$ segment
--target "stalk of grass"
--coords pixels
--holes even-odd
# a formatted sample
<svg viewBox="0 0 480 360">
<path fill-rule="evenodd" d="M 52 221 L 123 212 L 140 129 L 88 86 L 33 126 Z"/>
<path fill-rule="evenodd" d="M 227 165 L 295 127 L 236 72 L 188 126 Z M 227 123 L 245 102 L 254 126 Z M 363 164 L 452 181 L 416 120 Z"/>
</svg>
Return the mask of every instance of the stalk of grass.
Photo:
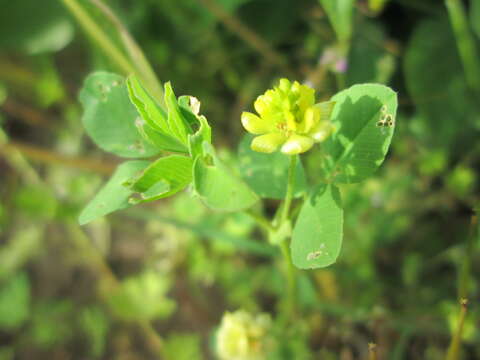
<svg viewBox="0 0 480 360">
<path fill-rule="evenodd" d="M 468 304 L 468 300 L 463 297 L 460 301 L 460 314 L 458 322 L 456 331 L 451 341 L 445 360 L 459 360 L 460 358 L 461 347 L 461 343 L 464 325 L 465 320 L 467 312 Z"/>
</svg>

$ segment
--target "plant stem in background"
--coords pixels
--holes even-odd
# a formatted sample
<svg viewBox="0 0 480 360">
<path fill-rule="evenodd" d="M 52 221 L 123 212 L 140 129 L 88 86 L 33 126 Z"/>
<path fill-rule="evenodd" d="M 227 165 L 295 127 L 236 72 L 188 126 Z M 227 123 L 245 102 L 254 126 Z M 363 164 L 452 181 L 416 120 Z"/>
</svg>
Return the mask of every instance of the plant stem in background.
<svg viewBox="0 0 480 360">
<path fill-rule="evenodd" d="M 138 74 L 145 83 L 145 85 L 152 93 L 152 94 L 161 105 L 164 105 L 164 96 L 162 86 L 145 55 L 127 29 L 109 7 L 100 0 L 90 0 L 90 2 L 96 6 L 114 26 L 119 34 L 126 50 L 135 66 L 138 70 Z"/>
<path fill-rule="evenodd" d="M 131 60 L 127 58 L 122 50 L 118 48 L 112 40 L 94 20 L 88 12 L 79 4 L 77 0 L 62 0 L 64 4 L 73 15 L 86 32 L 120 70 L 125 75 L 135 74 L 141 79 L 144 84 L 151 92 L 162 106 L 164 105 L 163 92 L 160 82 L 153 71 L 148 61 L 141 50 L 127 30 L 111 10 L 105 4 L 98 0 L 90 0 L 115 27 L 120 37 Z"/>
<path fill-rule="evenodd" d="M 368 354 L 369 352 L 368 360 L 377 360 L 377 345 L 374 343 L 369 343 L 368 346 Z"/>
<path fill-rule="evenodd" d="M 460 0 L 445 0 L 450 20 L 456 39 L 458 49 L 463 66 L 466 78 L 466 81 L 470 88 L 475 91 L 480 91 L 480 64 L 473 37 L 468 24 L 464 6 Z"/>
<path fill-rule="evenodd" d="M 463 297 L 460 301 L 460 315 L 456 331 L 452 339 L 447 353 L 446 360 L 460 360 L 460 355 L 461 343 L 464 325 L 465 320 L 467 312 L 468 300 Z"/>
<path fill-rule="evenodd" d="M 118 67 L 123 73 L 128 74 L 135 72 L 133 66 L 124 55 L 114 44 L 105 32 L 95 22 L 85 9 L 79 4 L 77 0 L 61 0 L 67 8 L 73 15 L 86 32 L 97 44 Z"/>
<path fill-rule="evenodd" d="M 97 269 L 100 279 L 98 291 L 100 296 L 105 300 L 106 300 L 113 290 L 119 287 L 120 283 L 107 262 L 101 254 L 79 227 L 77 224 L 71 223 L 67 223 L 67 227 L 71 235 L 70 237 L 80 253 L 89 264 L 93 265 Z M 138 320 L 137 323 L 147 340 L 150 349 L 160 357 L 164 347 L 164 341 L 158 333 L 153 327 L 149 321 Z"/>
<path fill-rule="evenodd" d="M 472 260 L 472 256 L 474 252 L 475 244 L 478 234 L 477 230 L 478 226 L 478 221 L 477 216 L 473 215 L 471 218 L 470 230 L 467 238 L 467 242 L 460 271 L 459 280 L 458 294 L 460 299 L 464 298 L 468 298 L 471 264 Z"/>
</svg>

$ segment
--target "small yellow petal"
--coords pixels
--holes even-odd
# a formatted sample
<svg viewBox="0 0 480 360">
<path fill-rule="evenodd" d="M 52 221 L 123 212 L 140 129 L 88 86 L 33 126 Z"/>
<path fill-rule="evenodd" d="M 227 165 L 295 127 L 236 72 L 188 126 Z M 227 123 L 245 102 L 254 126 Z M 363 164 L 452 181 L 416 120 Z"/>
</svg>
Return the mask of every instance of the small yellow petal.
<svg viewBox="0 0 480 360">
<path fill-rule="evenodd" d="M 302 153 L 308 151 L 312 147 L 314 143 L 313 139 L 307 136 L 303 136 L 295 134 L 292 134 L 288 139 L 283 145 L 281 149 L 281 152 L 289 155 L 293 155 Z"/>
<path fill-rule="evenodd" d="M 265 120 L 256 115 L 252 113 L 247 112 L 243 112 L 241 116 L 241 120 L 242 124 L 247 131 L 253 134 L 264 134 L 273 130 L 275 126 L 275 124 Z"/>
<path fill-rule="evenodd" d="M 276 133 L 271 133 L 255 137 L 252 141 L 251 146 L 252 150 L 259 152 L 268 153 L 272 153 L 276 151 L 280 145 L 284 143 L 287 137 L 282 133 Z"/>
<path fill-rule="evenodd" d="M 279 87 L 282 91 L 286 92 L 290 90 L 291 86 L 291 82 L 287 79 L 285 78 L 281 78 L 279 82 Z"/>
<path fill-rule="evenodd" d="M 334 129 L 333 125 L 329 122 L 321 122 L 310 132 L 310 136 L 314 139 L 315 142 L 322 142 L 328 138 L 333 131 Z"/>
<path fill-rule="evenodd" d="M 305 111 L 304 118 L 299 127 L 298 131 L 302 133 L 308 133 L 316 126 L 319 121 L 320 117 L 320 113 L 319 109 L 313 106 L 311 106 Z"/>
</svg>

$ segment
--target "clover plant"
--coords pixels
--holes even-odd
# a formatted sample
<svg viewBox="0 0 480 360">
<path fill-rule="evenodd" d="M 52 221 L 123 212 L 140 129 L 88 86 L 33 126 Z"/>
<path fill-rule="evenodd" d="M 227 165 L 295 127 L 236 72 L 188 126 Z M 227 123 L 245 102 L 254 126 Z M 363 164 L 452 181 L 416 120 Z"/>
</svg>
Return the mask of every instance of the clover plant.
<svg viewBox="0 0 480 360">
<path fill-rule="evenodd" d="M 328 100 L 317 102 L 314 89 L 298 82 L 280 79 L 277 85 L 258 97 L 253 105 L 257 114 L 245 111 L 239 120 L 248 133 L 240 143 L 235 163 L 225 163 L 217 154 L 210 123 L 200 112 L 200 101 L 192 96 L 176 96 L 170 83 L 164 84 L 164 98 L 154 97 L 136 75 L 130 75 L 126 79 L 116 74 L 97 72 L 88 77 L 80 94 L 84 110 L 83 123 L 92 140 L 104 150 L 128 159 L 118 167 L 110 179 L 80 214 L 79 223 L 85 224 L 97 218 L 128 207 L 173 196 L 180 191 L 188 191 L 213 211 L 232 212 L 246 212 L 256 220 L 270 243 L 279 247 L 289 264 L 288 281 L 291 297 L 295 292 L 295 278 L 293 265 L 300 269 L 315 269 L 333 264 L 339 255 L 343 237 L 343 222 L 344 212 L 339 185 L 357 183 L 372 175 L 382 163 L 388 150 L 394 130 L 397 105 L 397 94 L 385 85 L 371 84 L 355 85 L 336 94 Z M 320 152 L 321 172 L 306 175 L 301 156 L 310 151 Z M 262 201 L 267 199 L 281 200 L 275 213 L 269 218 L 264 214 Z"/>
</svg>

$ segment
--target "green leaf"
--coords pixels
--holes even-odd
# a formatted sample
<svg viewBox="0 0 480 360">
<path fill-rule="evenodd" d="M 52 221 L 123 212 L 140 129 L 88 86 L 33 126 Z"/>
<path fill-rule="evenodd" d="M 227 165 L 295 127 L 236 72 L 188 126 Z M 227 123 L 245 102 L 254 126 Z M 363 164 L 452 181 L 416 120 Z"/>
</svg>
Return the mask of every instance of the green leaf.
<svg viewBox="0 0 480 360">
<path fill-rule="evenodd" d="M 20 50 L 32 55 L 47 52 L 53 52 L 58 51 L 65 47 L 72 40 L 74 33 L 74 28 L 63 7 L 58 0 L 53 0 L 31 1 L 24 0 L 20 1 L 1 1 L 0 22 L 0 49 L 5 50 Z"/>
<path fill-rule="evenodd" d="M 355 1 L 353 0 L 319 0 L 321 4 L 326 12 L 331 23 L 337 35 L 337 37 L 340 42 L 344 42 L 349 40 L 352 34 L 352 30 L 353 16 Z"/>
<path fill-rule="evenodd" d="M 148 161 L 139 161 L 129 161 L 122 164 L 118 167 L 112 177 L 96 195 L 92 201 L 84 208 L 79 217 L 79 222 L 81 226 L 93 220 L 118 210 L 126 208 L 132 205 L 129 201 L 130 196 L 135 192 L 123 184 L 129 180 L 147 167 L 151 163 Z"/>
<path fill-rule="evenodd" d="M 130 186 L 133 191 L 140 193 L 141 198 L 138 202 L 151 201 L 170 196 L 185 188 L 192 180 L 192 172 L 193 160 L 189 157 L 178 155 L 171 155 L 171 156 L 160 158 L 154 162 L 140 174 L 138 178 L 133 180 Z"/>
<path fill-rule="evenodd" d="M 168 123 L 170 130 L 174 135 L 178 139 L 184 144 L 188 144 L 188 134 L 193 133 L 188 123 L 184 118 L 176 97 L 174 93 L 170 82 L 166 82 L 164 87 L 165 97 L 165 102 L 167 106 L 168 112 Z"/>
<path fill-rule="evenodd" d="M 239 162 L 239 169 L 242 177 L 245 181 L 260 197 L 265 198 L 281 199 L 285 198 L 288 179 L 289 159 L 290 157 L 280 152 L 269 154 L 260 153 L 252 150 L 250 144 L 253 136 L 247 133 L 242 140 L 239 146 L 238 152 Z M 307 185 L 304 170 L 301 161 L 297 161 L 295 184 L 295 188 L 294 192 L 295 196 L 300 196 L 305 192 Z"/>
<path fill-rule="evenodd" d="M 257 195 L 242 181 L 232 174 L 232 171 L 224 166 L 216 156 L 210 144 L 204 142 L 204 150 L 207 156 L 198 156 L 194 164 L 194 187 L 196 192 L 204 203 L 213 210 L 224 211 L 238 211 L 246 209 L 254 205 L 258 200 Z M 213 159 L 213 164 L 210 163 Z"/>
<path fill-rule="evenodd" d="M 297 267 L 303 269 L 311 269 L 325 267 L 334 263 L 338 257 L 341 247 L 343 235 L 343 210 L 341 205 L 340 194 L 337 188 L 333 185 L 321 185 L 313 191 L 303 205 L 293 230 L 291 246 L 291 252 L 293 264 Z"/>
<path fill-rule="evenodd" d="M 88 134 L 97 145 L 104 150 L 115 154 L 119 156 L 131 158 L 140 157 L 149 157 L 158 153 L 157 149 L 143 139 L 136 127 L 135 122 L 138 117 L 137 111 L 130 101 L 123 76 L 105 72 L 97 72 L 88 76 L 80 93 L 80 101 L 84 107 L 83 124 Z"/>
<path fill-rule="evenodd" d="M 28 318 L 30 311 L 30 283 L 26 273 L 22 272 L 17 274 L 9 279 L 6 283 L 0 286 L 0 328 L 6 330 L 12 330 L 18 328 L 23 325 Z"/>
<path fill-rule="evenodd" d="M 335 95 L 331 100 L 336 102 L 332 117 L 332 122 L 336 130 L 323 146 L 326 156 L 324 163 L 324 168 L 330 180 L 336 183 L 352 183 L 361 181 L 373 174 L 382 163 L 388 150 L 394 130 L 397 105 L 397 94 L 386 86 L 375 84 L 363 84 L 353 86 Z"/>
<path fill-rule="evenodd" d="M 135 75 L 130 75 L 126 82 L 130 99 L 137 109 L 143 119 L 153 130 L 165 134 L 169 134 L 169 129 L 167 119 L 167 115 L 163 108 L 155 101 L 153 97 L 149 95 L 138 79 Z"/>
</svg>

